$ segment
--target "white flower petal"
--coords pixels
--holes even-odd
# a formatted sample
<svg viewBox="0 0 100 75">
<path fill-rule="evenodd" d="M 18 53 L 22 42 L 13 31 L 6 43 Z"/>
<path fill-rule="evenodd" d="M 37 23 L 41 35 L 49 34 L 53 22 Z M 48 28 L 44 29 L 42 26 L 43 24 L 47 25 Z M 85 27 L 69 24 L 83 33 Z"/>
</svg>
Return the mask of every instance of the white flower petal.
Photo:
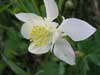
<svg viewBox="0 0 100 75">
<path fill-rule="evenodd" d="M 61 38 L 57 40 L 54 47 L 54 52 L 55 56 L 56 56 L 63 61 L 71 65 L 75 65 L 75 54 L 71 46 L 65 39 Z"/>
<path fill-rule="evenodd" d="M 21 29 L 21 33 L 24 38 L 29 39 L 30 32 L 32 31 L 33 25 L 34 24 L 26 23 L 22 25 Z"/>
<path fill-rule="evenodd" d="M 53 45 L 59 37 L 60 36 L 60 32 L 56 31 L 53 33 L 52 41 Z"/>
<path fill-rule="evenodd" d="M 44 0 L 45 5 L 46 9 L 47 16 L 48 20 L 53 21 L 56 17 L 57 19 L 58 13 L 58 8 L 55 1 L 53 0 Z"/>
<path fill-rule="evenodd" d="M 23 22 L 34 22 L 34 20 L 38 20 L 43 19 L 41 17 L 35 14 L 31 13 L 19 13 L 14 15 L 16 16 L 16 17 Z"/>
<path fill-rule="evenodd" d="M 45 25 L 48 25 L 54 28 L 54 29 L 57 28 L 58 24 L 57 22 L 52 22 L 46 18 L 44 18 Z"/>
<path fill-rule="evenodd" d="M 33 44 L 35 43 L 32 43 L 30 44 L 28 49 L 30 53 L 37 54 L 43 54 L 48 52 L 50 48 L 50 46 L 49 45 L 41 47 L 37 47 Z"/>
<path fill-rule="evenodd" d="M 53 31 L 52 42 L 50 50 L 52 52 L 54 44 L 57 40 L 59 38 L 60 34 L 59 32 L 55 31 L 54 33 Z"/>
<path fill-rule="evenodd" d="M 76 41 L 80 41 L 86 39 L 92 35 L 96 30 L 96 29 L 86 22 L 82 20 L 74 18 L 70 18 L 65 20 L 64 20 L 59 28 L 60 29 L 64 32 L 69 36 L 73 39 L 72 40 Z"/>
</svg>

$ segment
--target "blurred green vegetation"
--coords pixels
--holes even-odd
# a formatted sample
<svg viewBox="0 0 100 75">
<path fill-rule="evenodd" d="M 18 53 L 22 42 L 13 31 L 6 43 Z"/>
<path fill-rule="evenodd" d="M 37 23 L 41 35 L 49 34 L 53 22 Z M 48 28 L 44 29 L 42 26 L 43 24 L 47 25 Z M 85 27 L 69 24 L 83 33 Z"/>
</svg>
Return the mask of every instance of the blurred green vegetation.
<svg viewBox="0 0 100 75">
<path fill-rule="evenodd" d="M 43 2 L 43 0 L 0 0 L 0 75 L 100 75 L 100 0 L 56 0 L 57 4 L 59 8 L 59 16 L 57 20 L 60 24 L 61 22 L 61 17 L 63 16 L 67 18 L 72 17 L 74 17 L 82 19 L 86 21 L 92 25 L 96 28 L 97 28 L 97 32 L 92 36 L 90 38 L 80 42 L 73 42 L 71 39 L 71 43 L 73 47 L 76 51 L 78 51 L 82 52 L 82 55 L 81 55 L 76 58 L 77 60 L 77 65 L 73 66 L 68 65 L 63 62 L 60 61 L 55 57 L 51 54 L 38 55 L 34 55 L 28 52 L 28 50 L 27 50 L 29 42 L 23 38 L 20 32 L 20 30 L 22 23 L 17 18 L 16 20 L 15 14 L 19 12 L 35 13 L 42 16 L 45 16 L 45 8 Z"/>
</svg>

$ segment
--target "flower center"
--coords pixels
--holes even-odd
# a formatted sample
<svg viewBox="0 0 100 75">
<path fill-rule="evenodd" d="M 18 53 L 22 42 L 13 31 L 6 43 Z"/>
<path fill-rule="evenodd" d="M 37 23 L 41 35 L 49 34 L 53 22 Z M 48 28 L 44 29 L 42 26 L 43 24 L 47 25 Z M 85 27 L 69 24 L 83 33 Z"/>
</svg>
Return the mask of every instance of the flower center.
<svg viewBox="0 0 100 75">
<path fill-rule="evenodd" d="M 30 41 L 34 42 L 36 44 L 34 45 L 38 47 L 47 45 L 49 42 L 51 32 L 46 28 L 42 26 L 34 26 L 30 34 Z"/>
</svg>

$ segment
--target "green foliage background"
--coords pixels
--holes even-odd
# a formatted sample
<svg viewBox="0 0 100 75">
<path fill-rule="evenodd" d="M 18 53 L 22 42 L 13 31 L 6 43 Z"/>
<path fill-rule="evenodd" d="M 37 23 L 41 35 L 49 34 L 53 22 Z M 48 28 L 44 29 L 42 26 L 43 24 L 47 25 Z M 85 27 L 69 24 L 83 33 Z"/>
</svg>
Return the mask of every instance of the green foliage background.
<svg viewBox="0 0 100 75">
<path fill-rule="evenodd" d="M 67 18 L 72 17 L 78 18 L 82 19 L 86 21 L 92 25 L 96 28 L 97 28 L 97 32 L 92 36 L 90 38 L 80 42 L 75 42 L 70 39 L 70 38 L 68 39 L 75 50 L 75 51 L 79 52 L 81 52 L 77 54 L 76 60 L 77 64 L 75 66 L 71 66 L 57 59 L 54 55 L 50 53 L 42 55 L 36 55 L 29 53 L 27 49 L 28 47 L 29 41 L 28 41 L 24 39 L 23 38 L 20 32 L 20 30 L 22 23 L 17 18 L 16 20 L 15 14 L 20 12 L 35 13 L 41 16 L 45 16 L 45 8 L 43 2 L 43 0 L 0 0 L 0 75 L 100 75 L 100 0 L 56 0 L 57 4 L 59 8 L 59 15 L 58 19 L 55 20 L 59 22 L 60 24 L 62 20 L 61 16 L 63 16 Z"/>
</svg>

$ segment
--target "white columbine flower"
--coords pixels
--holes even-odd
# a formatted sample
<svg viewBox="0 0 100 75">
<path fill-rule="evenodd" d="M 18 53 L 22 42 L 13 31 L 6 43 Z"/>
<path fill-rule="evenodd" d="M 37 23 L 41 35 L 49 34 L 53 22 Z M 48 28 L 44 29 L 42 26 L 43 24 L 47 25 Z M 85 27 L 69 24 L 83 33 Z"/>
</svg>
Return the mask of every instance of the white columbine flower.
<svg viewBox="0 0 100 75">
<path fill-rule="evenodd" d="M 31 43 L 28 48 L 29 52 L 36 54 L 40 54 L 47 53 L 49 50 L 55 54 L 55 56 L 62 60 L 71 65 L 74 65 L 75 63 L 75 54 L 72 47 L 71 46 L 63 37 L 65 34 L 71 38 L 72 40 L 76 41 L 80 41 L 86 39 L 92 35 L 96 30 L 96 29 L 86 22 L 82 20 L 74 18 L 72 18 L 64 19 L 60 26 L 58 26 L 58 23 L 52 21 L 56 18 L 57 18 L 58 14 L 58 9 L 56 4 L 54 0 L 44 0 L 45 6 L 46 8 L 47 18 L 43 18 L 39 16 L 32 13 L 22 13 L 16 14 L 16 17 L 20 20 L 24 22 L 23 26 L 22 24 L 21 32 L 24 38 L 28 39 L 32 42 Z"/>
</svg>

